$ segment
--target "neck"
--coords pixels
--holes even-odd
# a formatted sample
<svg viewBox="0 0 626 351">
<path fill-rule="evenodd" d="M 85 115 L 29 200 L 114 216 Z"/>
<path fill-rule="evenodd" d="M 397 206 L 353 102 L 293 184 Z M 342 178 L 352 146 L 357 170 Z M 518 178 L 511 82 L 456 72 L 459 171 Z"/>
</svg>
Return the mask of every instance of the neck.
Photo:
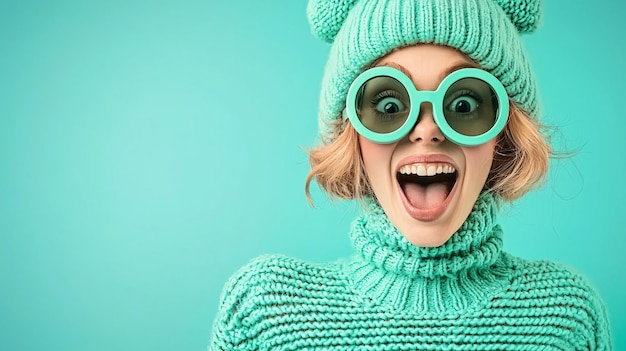
<svg viewBox="0 0 626 351">
<path fill-rule="evenodd" d="M 390 222 L 388 218 L 377 204 L 370 202 L 369 213 L 357 219 L 351 233 L 351 238 L 357 254 L 350 264 L 350 274 L 357 290 L 377 303 L 395 308 L 423 313 L 430 312 L 439 313 L 454 310 L 463 310 L 485 299 L 485 289 L 495 290 L 504 284 L 507 267 L 505 257 L 502 253 L 502 229 L 495 223 L 497 215 L 498 206 L 493 195 L 483 193 L 477 201 L 471 213 L 460 229 L 444 245 L 437 247 L 418 247 L 407 241 Z"/>
</svg>

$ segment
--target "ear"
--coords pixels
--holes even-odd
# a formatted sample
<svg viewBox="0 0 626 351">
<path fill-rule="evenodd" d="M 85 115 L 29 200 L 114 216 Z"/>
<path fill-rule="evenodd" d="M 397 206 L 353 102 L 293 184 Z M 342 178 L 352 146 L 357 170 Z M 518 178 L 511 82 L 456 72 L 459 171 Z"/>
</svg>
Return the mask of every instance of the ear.
<svg viewBox="0 0 626 351">
<path fill-rule="evenodd" d="M 530 33 L 535 31 L 539 27 L 541 19 L 541 0 L 493 0 L 504 9 L 504 11 L 520 33 Z"/>
<path fill-rule="evenodd" d="M 314 35 L 325 42 L 332 43 L 347 17 L 350 10 L 358 0 L 310 0 L 307 7 L 307 15 L 311 29 Z"/>
</svg>

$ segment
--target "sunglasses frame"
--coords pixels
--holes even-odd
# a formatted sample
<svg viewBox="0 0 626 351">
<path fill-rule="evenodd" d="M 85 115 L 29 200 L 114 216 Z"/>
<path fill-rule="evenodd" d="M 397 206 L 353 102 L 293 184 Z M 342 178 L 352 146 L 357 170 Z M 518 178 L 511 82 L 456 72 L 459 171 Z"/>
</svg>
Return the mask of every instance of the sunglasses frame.
<svg viewBox="0 0 626 351">
<path fill-rule="evenodd" d="M 369 69 L 360 74 L 352 83 L 348 92 L 345 113 L 357 132 L 366 138 L 376 143 L 385 144 L 396 142 L 406 136 L 414 127 L 418 120 L 421 104 L 428 101 L 432 107 L 434 120 L 436 124 L 447 139 L 461 146 L 475 146 L 485 143 L 494 138 L 502 131 L 508 119 L 509 109 L 509 98 L 503 85 L 497 78 L 488 72 L 475 68 L 465 68 L 454 71 L 444 78 L 435 91 L 417 90 L 412 80 L 399 70 L 388 66 L 382 66 Z M 447 91 L 454 83 L 465 78 L 473 78 L 481 80 L 488 84 L 495 93 L 498 101 L 498 110 L 494 125 L 483 134 L 472 136 L 462 134 L 456 131 L 447 123 L 443 109 L 443 102 Z M 362 86 L 371 79 L 385 76 L 395 79 L 403 85 L 408 94 L 410 104 L 408 116 L 402 126 L 390 133 L 378 133 L 367 128 L 361 121 L 357 113 L 357 95 Z"/>
</svg>

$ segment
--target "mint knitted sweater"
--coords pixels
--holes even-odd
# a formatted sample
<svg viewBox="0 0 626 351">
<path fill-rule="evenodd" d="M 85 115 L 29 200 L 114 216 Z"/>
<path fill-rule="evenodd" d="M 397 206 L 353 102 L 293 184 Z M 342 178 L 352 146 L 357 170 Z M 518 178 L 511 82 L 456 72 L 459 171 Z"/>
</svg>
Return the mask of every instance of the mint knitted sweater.
<svg viewBox="0 0 626 351">
<path fill-rule="evenodd" d="M 282 256 L 266 256 L 256 259 L 240 270 L 226 285 L 214 325 L 209 350 L 450 350 L 611 350 L 612 342 L 605 308 L 598 296 L 583 278 L 554 263 L 543 261 L 527 261 L 502 252 L 502 229 L 496 223 L 497 205 L 493 196 L 482 194 L 464 225 L 444 245 L 434 248 L 423 248 L 412 245 L 393 227 L 379 206 L 371 202 L 367 213 L 355 221 L 350 235 L 357 253 L 352 258 L 328 264 L 313 264 Z"/>
</svg>

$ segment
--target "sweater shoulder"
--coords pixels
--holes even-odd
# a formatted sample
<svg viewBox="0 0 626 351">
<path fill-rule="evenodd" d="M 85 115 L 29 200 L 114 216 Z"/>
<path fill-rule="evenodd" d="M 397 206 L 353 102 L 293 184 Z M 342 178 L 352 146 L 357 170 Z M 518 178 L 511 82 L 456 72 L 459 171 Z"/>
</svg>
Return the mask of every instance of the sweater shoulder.
<svg viewBox="0 0 626 351">
<path fill-rule="evenodd" d="M 264 255 L 255 258 L 241 268 L 228 280 L 223 289 L 217 315 L 213 325 L 210 350 L 258 350 L 257 337 L 262 329 L 262 322 L 267 317 L 267 313 L 274 307 L 278 309 L 287 300 L 291 301 L 324 290 L 332 290 L 334 286 L 344 286 L 339 270 L 341 263 L 333 263 L 317 264 L 294 258 L 281 255 Z"/>
<path fill-rule="evenodd" d="M 545 311 L 550 310 L 549 314 L 557 318 L 566 318 L 577 323 L 576 331 L 580 334 L 581 340 L 587 340 L 591 349 L 606 350 L 612 349 L 612 339 L 606 306 L 595 288 L 587 278 L 578 272 L 562 264 L 546 260 L 527 260 L 519 258 L 513 258 L 513 274 L 508 292 L 511 298 Z"/>
<path fill-rule="evenodd" d="M 277 284 L 297 285 L 305 285 L 314 280 L 320 282 L 328 283 L 337 280 L 341 262 L 323 263 L 314 263 L 295 258 L 282 255 L 263 255 L 253 259 L 237 271 L 229 280 L 226 284 L 222 296 L 223 299 L 232 295 L 238 295 L 247 291 L 254 290 L 258 293 L 267 289 L 276 290 Z"/>
<path fill-rule="evenodd" d="M 555 262 L 547 260 L 529 260 L 513 257 L 513 281 L 522 288 L 531 290 L 543 288 L 546 289 L 558 289 L 569 292 L 576 296 L 587 299 L 591 301 L 598 297 L 594 287 L 586 277 L 565 265 Z"/>
</svg>

